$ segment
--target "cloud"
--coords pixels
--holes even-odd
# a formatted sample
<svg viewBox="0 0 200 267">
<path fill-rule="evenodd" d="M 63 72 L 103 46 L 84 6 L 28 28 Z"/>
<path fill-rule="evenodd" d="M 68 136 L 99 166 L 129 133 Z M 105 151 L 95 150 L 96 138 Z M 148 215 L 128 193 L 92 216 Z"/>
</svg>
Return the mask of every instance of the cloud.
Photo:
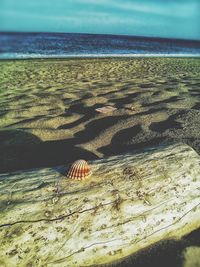
<svg viewBox="0 0 200 267">
<path fill-rule="evenodd" d="M 58 0 L 54 1 L 44 0 L 6 0 L 4 1 L 0 0 L 0 13 L 1 19 L 0 30 L 54 31 L 103 33 L 120 34 L 145 35 L 150 36 L 180 37 L 180 32 L 183 38 L 194 36 L 199 36 L 195 38 L 200 38 L 200 33 L 196 30 L 198 22 L 198 0 L 183 1 L 173 0 L 84 0 Z"/>
<path fill-rule="evenodd" d="M 95 7 L 107 9 L 109 10 L 110 8 L 115 9 L 122 12 L 135 12 L 151 14 L 164 16 L 177 17 L 188 17 L 195 14 L 197 15 L 197 7 L 198 3 L 196 0 L 186 1 L 182 0 L 181 2 L 176 0 L 167 1 L 157 0 L 145 0 L 141 1 L 135 0 L 136 1 L 124 0 L 122 1 L 120 0 L 73 0 L 77 5 L 80 4 L 90 5 L 90 7 L 94 6 Z"/>
<path fill-rule="evenodd" d="M 26 13 L 12 10 L 10 11 L 6 10 L 8 11 L 1 12 L 3 11 L 0 11 L 0 15 L 4 14 L 3 15 L 7 17 L 7 20 L 10 20 L 11 18 L 15 18 L 15 20 L 25 21 L 26 20 L 30 20 L 26 22 L 29 23 L 34 20 L 44 21 L 55 22 L 61 22 L 66 23 L 66 22 L 75 24 L 80 25 L 80 21 L 89 24 L 99 24 L 103 25 L 114 24 L 140 24 L 140 20 L 138 20 L 134 18 L 127 18 L 115 16 L 115 15 L 111 16 L 107 13 L 103 12 L 96 12 L 95 15 L 91 14 L 86 13 L 88 12 L 82 11 L 76 11 L 76 12 L 78 16 L 70 15 L 63 16 L 38 14 L 34 13 Z"/>
</svg>

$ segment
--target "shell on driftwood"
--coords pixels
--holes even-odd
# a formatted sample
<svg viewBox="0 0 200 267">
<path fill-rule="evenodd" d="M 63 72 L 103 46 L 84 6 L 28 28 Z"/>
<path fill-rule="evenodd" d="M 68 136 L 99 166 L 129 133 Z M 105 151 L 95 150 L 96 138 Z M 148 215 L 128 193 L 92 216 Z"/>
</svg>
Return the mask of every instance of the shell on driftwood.
<svg viewBox="0 0 200 267">
<path fill-rule="evenodd" d="M 88 163 L 84 160 L 78 160 L 74 162 L 69 169 L 67 176 L 67 178 L 73 179 L 76 180 L 83 180 L 89 176 L 90 176 L 91 173 L 91 169 Z"/>
<path fill-rule="evenodd" d="M 189 146 L 180 144 L 170 146 L 155 148 L 144 153 L 136 154 L 121 155 L 105 159 L 90 162 L 94 174 L 83 183 L 76 183 L 61 174 L 67 167 L 45 168 L 0 175 L 0 266 L 18 266 L 22 267 L 33 266 L 64 267 L 95 266 L 112 263 L 163 240 L 180 237 L 200 227 L 200 156 Z"/>
</svg>

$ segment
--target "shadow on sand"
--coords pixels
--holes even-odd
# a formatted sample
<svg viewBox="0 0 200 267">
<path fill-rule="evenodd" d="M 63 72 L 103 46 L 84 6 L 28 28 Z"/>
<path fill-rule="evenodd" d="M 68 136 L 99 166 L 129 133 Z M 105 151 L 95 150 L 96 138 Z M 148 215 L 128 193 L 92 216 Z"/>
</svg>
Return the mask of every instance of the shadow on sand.
<svg viewBox="0 0 200 267">
<path fill-rule="evenodd" d="M 199 237 L 200 233 L 200 229 L 198 229 L 189 234 L 190 235 L 185 236 L 180 240 L 171 240 L 173 239 L 163 241 L 149 247 L 139 252 L 134 255 L 128 257 L 120 262 L 108 265 L 104 265 L 107 267 L 162 267 L 182 267 L 184 259 L 183 254 L 184 249 L 191 246 L 200 246 L 200 241 Z"/>
<path fill-rule="evenodd" d="M 68 164 L 75 160 L 83 158 L 87 160 L 97 159 L 97 156 L 91 152 L 75 146 L 76 142 L 75 138 L 71 139 L 54 141 L 46 141 L 44 142 L 34 135 L 26 132 L 22 130 L 5 130 L 0 132 L 0 173 L 2 173 L 32 168 L 49 167 Z"/>
</svg>

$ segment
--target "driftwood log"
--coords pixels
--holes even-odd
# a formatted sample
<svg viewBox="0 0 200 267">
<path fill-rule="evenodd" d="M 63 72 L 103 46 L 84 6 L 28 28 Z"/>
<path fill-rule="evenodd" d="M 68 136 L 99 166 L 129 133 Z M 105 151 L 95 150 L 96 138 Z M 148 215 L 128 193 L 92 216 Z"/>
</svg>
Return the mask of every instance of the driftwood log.
<svg viewBox="0 0 200 267">
<path fill-rule="evenodd" d="M 179 238 L 200 226 L 200 157 L 192 148 L 182 144 L 178 144 L 150 150 L 140 154 L 131 154 L 112 157 L 107 159 L 90 162 L 93 173 L 91 177 L 84 181 L 74 181 L 66 178 L 66 167 L 50 168 L 26 171 L 0 175 L 0 266 L 68 266 L 90 266 L 109 263 L 123 258 L 161 240 L 169 238 Z"/>
</svg>

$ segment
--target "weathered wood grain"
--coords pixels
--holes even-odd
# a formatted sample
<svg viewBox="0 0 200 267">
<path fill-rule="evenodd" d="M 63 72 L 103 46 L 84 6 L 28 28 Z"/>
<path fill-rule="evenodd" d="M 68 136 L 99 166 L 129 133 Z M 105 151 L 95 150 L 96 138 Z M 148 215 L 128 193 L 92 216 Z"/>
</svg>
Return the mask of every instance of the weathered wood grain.
<svg viewBox="0 0 200 267">
<path fill-rule="evenodd" d="M 200 157 L 195 151 L 186 145 L 179 144 L 150 150 L 141 154 L 123 155 L 101 160 L 90 162 L 93 172 L 92 176 L 84 181 L 75 181 L 65 178 L 66 167 L 40 169 L 0 175 L 0 266 L 89 266 L 111 262 L 125 257 L 161 240 L 168 238 L 178 238 L 200 226 Z"/>
</svg>

